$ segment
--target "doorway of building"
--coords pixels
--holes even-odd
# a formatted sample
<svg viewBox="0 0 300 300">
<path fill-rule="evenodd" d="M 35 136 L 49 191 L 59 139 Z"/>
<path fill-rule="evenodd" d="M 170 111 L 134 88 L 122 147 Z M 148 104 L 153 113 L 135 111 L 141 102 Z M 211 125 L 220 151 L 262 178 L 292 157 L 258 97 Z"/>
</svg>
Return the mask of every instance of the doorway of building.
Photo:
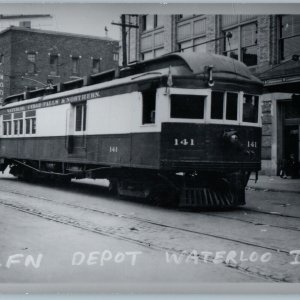
<svg viewBox="0 0 300 300">
<path fill-rule="evenodd" d="M 299 174 L 300 145 L 299 136 L 300 138 L 300 103 L 299 99 L 292 99 L 292 101 L 285 101 L 283 107 L 283 124 L 282 131 L 283 135 L 282 154 L 282 158 L 286 160 L 287 163 L 290 167 L 290 173 L 293 177 L 297 177 Z M 292 164 L 295 167 L 291 167 Z"/>
<path fill-rule="evenodd" d="M 287 167 L 288 175 L 290 175 L 293 177 L 298 177 L 299 175 L 299 129 L 300 125 L 285 125 L 284 130 L 284 157 L 287 163 Z"/>
<path fill-rule="evenodd" d="M 297 162 L 299 159 L 299 138 L 298 140 L 299 134 L 299 125 L 286 125 L 284 129 L 284 139 L 285 137 L 284 146 L 284 153 L 285 159 L 288 159 L 292 153 L 294 155 Z"/>
</svg>

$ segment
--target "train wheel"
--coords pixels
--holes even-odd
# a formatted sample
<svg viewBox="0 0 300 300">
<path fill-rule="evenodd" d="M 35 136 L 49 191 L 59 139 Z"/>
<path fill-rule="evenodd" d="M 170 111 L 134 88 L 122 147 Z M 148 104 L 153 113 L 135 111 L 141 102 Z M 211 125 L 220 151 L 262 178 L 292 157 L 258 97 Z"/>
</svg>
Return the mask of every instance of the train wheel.
<svg viewBox="0 0 300 300">
<path fill-rule="evenodd" d="M 55 184 L 60 185 L 69 184 L 71 182 L 71 178 L 70 177 L 62 176 L 58 176 L 54 177 L 54 180 L 53 180 Z"/>
<path fill-rule="evenodd" d="M 36 178 L 35 178 L 34 174 L 31 171 L 23 169 L 22 168 L 22 172 L 17 175 L 18 179 L 23 181 L 30 182 L 34 182 Z"/>
</svg>

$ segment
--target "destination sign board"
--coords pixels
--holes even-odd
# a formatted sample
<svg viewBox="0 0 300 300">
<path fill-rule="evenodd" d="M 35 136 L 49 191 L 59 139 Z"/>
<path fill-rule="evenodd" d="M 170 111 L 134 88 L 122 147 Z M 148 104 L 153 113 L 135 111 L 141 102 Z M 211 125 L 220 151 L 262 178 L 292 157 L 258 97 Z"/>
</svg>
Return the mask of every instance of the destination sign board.
<svg viewBox="0 0 300 300">
<path fill-rule="evenodd" d="M 48 100 L 40 100 L 34 103 L 24 104 L 10 108 L 6 108 L 0 109 L 0 115 L 11 113 L 24 111 L 29 110 L 33 110 L 43 108 L 60 105 L 71 103 L 71 104 L 89 100 L 92 99 L 101 97 L 100 96 L 100 91 L 91 91 L 93 92 L 84 93 L 70 96 L 62 97 L 56 99 Z"/>
</svg>

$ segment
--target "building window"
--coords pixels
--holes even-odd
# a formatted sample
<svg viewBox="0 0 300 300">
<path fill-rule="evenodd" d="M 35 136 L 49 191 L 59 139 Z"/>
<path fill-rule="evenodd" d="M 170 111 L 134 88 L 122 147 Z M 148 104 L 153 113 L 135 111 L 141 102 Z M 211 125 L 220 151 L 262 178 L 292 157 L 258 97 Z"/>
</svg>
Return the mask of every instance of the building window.
<svg viewBox="0 0 300 300">
<path fill-rule="evenodd" d="M 236 15 L 222 15 L 221 25 L 222 27 L 223 28 L 231 26 L 235 26 L 240 24 L 251 20 L 251 21 L 256 19 L 257 17 L 257 15 L 240 15 L 234 14 Z"/>
<path fill-rule="evenodd" d="M 56 54 L 51 54 L 50 57 L 50 61 L 49 59 L 50 65 L 50 74 L 56 76 L 54 75 L 58 75 L 59 71 L 58 73 L 58 55 Z"/>
<path fill-rule="evenodd" d="M 154 15 L 143 15 L 142 18 L 142 27 L 143 31 L 150 30 L 154 28 Z"/>
<path fill-rule="evenodd" d="M 147 60 L 156 57 L 160 56 L 166 53 L 164 46 L 165 41 L 164 36 L 164 31 L 162 30 L 158 30 L 160 31 L 156 31 L 149 33 L 143 34 L 141 37 L 141 48 L 140 46 L 141 52 L 141 59 L 143 60 Z"/>
<path fill-rule="evenodd" d="M 93 57 L 92 62 L 92 73 L 99 73 L 100 71 L 100 59 L 94 59 Z"/>
<path fill-rule="evenodd" d="M 163 16 L 159 15 L 143 15 L 142 18 L 142 30 L 145 31 L 155 29 L 155 28 L 163 26 Z"/>
<path fill-rule="evenodd" d="M 79 67 L 80 61 L 79 57 L 72 57 L 72 75 L 78 75 L 79 73 Z"/>
<path fill-rule="evenodd" d="M 36 111 L 26 111 L 25 116 L 25 134 L 35 134 L 36 132 Z"/>
<path fill-rule="evenodd" d="M 222 27 L 230 26 L 235 25 L 237 25 L 239 22 L 239 15 L 235 14 L 237 15 L 222 15 Z"/>
<path fill-rule="evenodd" d="M 204 112 L 205 102 L 206 96 L 194 95 L 178 95 L 174 94 L 172 95 L 171 96 L 171 113 L 170 111 L 171 118 L 195 119 L 203 119 L 204 117 Z"/>
<path fill-rule="evenodd" d="M 257 41 L 257 23 L 255 22 L 248 24 L 244 25 L 244 21 L 253 18 L 253 16 L 247 18 L 239 16 L 223 16 L 222 22 L 223 26 L 226 25 L 238 24 L 243 23 L 243 25 L 239 25 L 228 29 L 223 31 L 224 35 L 224 50 L 223 54 L 232 58 L 239 60 L 243 62 L 248 66 L 252 66 L 257 65 L 258 60 L 257 55 L 258 50 Z M 229 31 L 233 37 L 229 38 L 226 37 Z"/>
<path fill-rule="evenodd" d="M 184 17 L 177 22 L 177 29 L 176 27 L 178 50 L 184 52 L 206 52 L 206 18 L 200 15 L 201 16 L 188 15 L 188 17 Z"/>
<path fill-rule="evenodd" d="M 257 42 L 257 23 L 251 23 L 253 24 L 246 25 L 241 27 L 241 60 L 248 66 L 252 66 L 257 65 L 257 53 L 258 49 Z"/>
<path fill-rule="evenodd" d="M 240 29 L 237 28 L 227 31 L 224 32 L 225 40 L 225 48 L 224 55 L 232 58 L 238 60 L 240 59 L 239 50 L 239 30 Z M 232 35 L 232 37 L 228 39 L 226 36 L 228 33 L 229 31 Z"/>
<path fill-rule="evenodd" d="M 281 53 L 280 54 L 282 60 L 284 60 L 290 58 L 295 54 L 300 54 L 299 52 L 300 38 L 300 15 L 286 15 L 280 17 L 280 41 L 279 39 Z"/>
<path fill-rule="evenodd" d="M 163 15 L 154 15 L 154 28 L 157 28 L 163 26 Z"/>
<path fill-rule="evenodd" d="M 165 44 L 165 40 L 164 31 L 162 27 L 163 26 L 164 16 L 162 15 L 143 15 L 142 18 L 143 27 L 146 32 L 143 32 L 140 39 L 140 44 L 141 60 L 147 60 L 156 57 L 160 56 L 166 53 L 164 48 Z M 149 32 L 150 29 L 156 29 L 158 30 L 153 30 Z"/>
<path fill-rule="evenodd" d="M 187 53 L 196 52 L 202 53 L 206 52 L 206 37 L 201 37 L 203 38 L 198 38 L 183 42 L 179 43 L 178 42 L 178 47 L 179 51 Z"/>
<path fill-rule="evenodd" d="M 86 129 L 86 103 L 82 103 L 84 104 L 79 104 L 75 106 L 75 131 L 85 131 Z"/>
<path fill-rule="evenodd" d="M 151 51 L 149 51 L 141 53 L 141 56 L 142 60 L 148 60 L 154 58 L 154 53 L 151 49 Z"/>
<path fill-rule="evenodd" d="M 142 124 L 150 124 L 155 123 L 155 119 L 156 101 L 156 91 L 154 88 L 153 90 L 149 90 L 145 91 L 142 92 L 142 98 L 143 104 L 142 102 L 143 107 L 142 109 L 143 113 L 142 118 Z"/>
<path fill-rule="evenodd" d="M 157 28 L 158 24 L 158 16 L 156 15 L 152 16 L 154 17 L 154 22 L 153 20 L 154 25 L 152 26 L 155 28 Z"/>
<path fill-rule="evenodd" d="M 188 41 L 184 42 L 178 43 L 178 50 L 181 52 L 189 53 L 193 51 L 192 46 L 192 41 Z"/>
<path fill-rule="evenodd" d="M 197 16 L 201 16 L 200 15 L 192 14 L 193 15 L 184 14 L 180 14 L 177 16 L 177 20 L 179 21 L 185 19 L 192 18 Z"/>
<path fill-rule="evenodd" d="M 206 52 L 206 37 L 201 37 L 203 38 L 197 38 L 193 40 L 193 51 L 196 52 L 202 52 L 200 53 Z"/>
<path fill-rule="evenodd" d="M 147 60 L 164 55 L 166 53 L 165 48 L 162 47 L 162 48 L 155 49 L 150 51 L 142 52 L 141 55 L 141 59 L 143 60 Z"/>
<path fill-rule="evenodd" d="M 143 15 L 142 18 L 142 31 L 145 31 L 147 26 L 147 15 Z"/>
<path fill-rule="evenodd" d="M 27 56 L 27 72 L 30 74 L 35 74 L 36 72 L 36 53 L 28 53 Z"/>
</svg>

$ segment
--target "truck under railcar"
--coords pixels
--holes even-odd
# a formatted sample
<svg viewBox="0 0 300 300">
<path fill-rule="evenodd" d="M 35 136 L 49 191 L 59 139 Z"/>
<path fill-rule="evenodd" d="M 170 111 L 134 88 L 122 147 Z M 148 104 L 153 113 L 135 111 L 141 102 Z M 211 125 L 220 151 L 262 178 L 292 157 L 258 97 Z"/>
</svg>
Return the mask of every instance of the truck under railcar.
<svg viewBox="0 0 300 300">
<path fill-rule="evenodd" d="M 67 181 L 73 178 L 106 178 L 110 180 L 110 189 L 120 195 L 150 198 L 152 201 L 190 207 L 207 208 L 221 208 L 238 206 L 245 203 L 245 187 L 251 173 L 260 170 L 261 129 L 259 96 L 262 88 L 261 82 L 252 75 L 244 64 L 223 56 L 191 53 L 193 54 L 171 54 L 123 69 L 118 72 L 110 71 L 85 80 L 74 81 L 75 89 L 69 89 L 70 83 L 60 85 L 61 91 L 56 87 L 53 92 L 47 90 L 9 97 L 0 110 L 0 157 L 1 161 L 0 170 L 4 171 L 10 165 L 12 175 L 27 179 L 51 179 Z"/>
</svg>

